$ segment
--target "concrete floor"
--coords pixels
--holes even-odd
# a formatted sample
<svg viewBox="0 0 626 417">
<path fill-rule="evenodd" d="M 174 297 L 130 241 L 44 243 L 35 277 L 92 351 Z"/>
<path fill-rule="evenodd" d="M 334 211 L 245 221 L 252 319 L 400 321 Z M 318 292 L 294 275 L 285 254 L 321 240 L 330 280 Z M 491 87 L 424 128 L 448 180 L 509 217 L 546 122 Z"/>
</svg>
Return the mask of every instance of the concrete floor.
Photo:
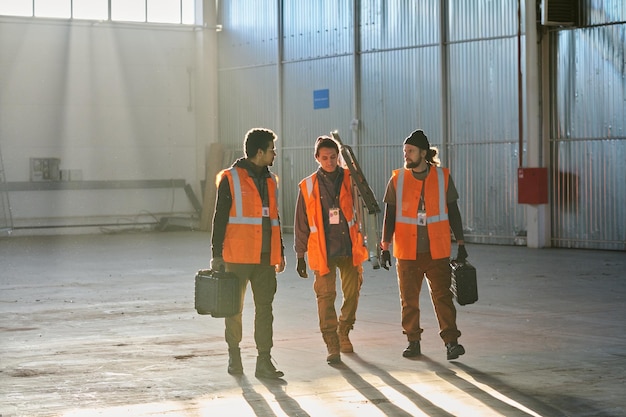
<svg viewBox="0 0 626 417">
<path fill-rule="evenodd" d="M 196 314 L 193 304 L 194 271 L 208 267 L 210 255 L 209 235 L 197 231 L 54 237 L 9 237 L 0 239 L 0 416 L 13 416 L 199 416 L 625 416 L 626 330 L 624 315 L 626 308 L 626 253 L 481 245 L 467 245 L 470 259 L 479 271 L 479 303 L 458 308 L 458 322 L 467 354 L 455 361 L 446 361 L 427 291 L 423 291 L 423 356 L 415 361 L 400 357 L 407 342 L 401 332 L 395 271 L 374 270 L 367 264 L 356 326 L 351 335 L 356 353 L 343 355 L 343 365 L 332 367 L 325 363 L 325 348 L 318 330 L 312 281 L 299 278 L 295 272 L 291 236 L 287 234 L 288 270 L 280 276 L 275 305 L 274 357 L 285 378 L 271 383 L 254 378 L 255 349 L 252 334 L 252 304 L 249 292 L 244 309 L 243 378 L 226 374 L 227 351 L 223 338 L 223 320 Z"/>
</svg>

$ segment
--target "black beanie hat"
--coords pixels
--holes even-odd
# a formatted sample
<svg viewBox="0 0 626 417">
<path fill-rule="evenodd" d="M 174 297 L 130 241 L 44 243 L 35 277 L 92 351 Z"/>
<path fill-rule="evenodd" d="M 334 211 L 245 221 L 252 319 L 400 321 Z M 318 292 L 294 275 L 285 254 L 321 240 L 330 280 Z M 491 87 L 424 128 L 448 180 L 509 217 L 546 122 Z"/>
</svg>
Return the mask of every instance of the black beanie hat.
<svg viewBox="0 0 626 417">
<path fill-rule="evenodd" d="M 425 150 L 431 149 L 430 148 L 428 139 L 422 130 L 417 130 L 412 132 L 410 136 L 405 139 L 404 144 L 409 144 Z"/>
</svg>

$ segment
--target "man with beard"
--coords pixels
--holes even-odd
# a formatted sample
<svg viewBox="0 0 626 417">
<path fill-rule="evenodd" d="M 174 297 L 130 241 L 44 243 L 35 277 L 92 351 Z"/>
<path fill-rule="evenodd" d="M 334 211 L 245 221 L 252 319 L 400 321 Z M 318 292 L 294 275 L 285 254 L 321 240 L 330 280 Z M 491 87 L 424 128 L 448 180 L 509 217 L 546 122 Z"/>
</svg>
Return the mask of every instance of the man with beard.
<svg viewBox="0 0 626 417">
<path fill-rule="evenodd" d="M 461 215 L 457 203 L 458 195 L 448 168 L 439 168 L 438 149 L 430 146 L 428 139 L 422 130 L 417 130 L 404 140 L 403 150 L 405 163 L 403 169 L 394 170 L 388 183 L 384 199 L 386 204 L 383 225 L 383 236 L 381 244 L 383 268 L 389 269 L 391 262 L 389 247 L 393 240 L 393 254 L 397 261 L 397 271 L 401 303 L 401 316 L 403 333 L 407 335 L 409 345 L 403 352 L 403 357 L 415 357 L 421 355 L 420 341 L 423 330 L 420 326 L 420 306 L 419 301 L 423 278 L 427 279 L 431 298 L 448 360 L 456 359 L 465 353 L 465 348 L 457 342 L 461 334 L 456 325 L 456 311 L 451 290 L 451 269 L 450 265 L 451 245 L 450 229 L 454 234 L 458 246 L 457 261 L 464 261 L 468 256 L 465 248 Z"/>
</svg>

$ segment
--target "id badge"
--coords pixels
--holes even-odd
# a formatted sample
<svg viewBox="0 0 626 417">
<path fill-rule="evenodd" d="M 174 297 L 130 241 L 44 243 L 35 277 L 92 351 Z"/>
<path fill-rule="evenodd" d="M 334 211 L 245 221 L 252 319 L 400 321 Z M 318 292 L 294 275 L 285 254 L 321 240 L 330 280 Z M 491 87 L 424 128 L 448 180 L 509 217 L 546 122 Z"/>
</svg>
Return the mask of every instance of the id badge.
<svg viewBox="0 0 626 417">
<path fill-rule="evenodd" d="M 334 225 L 339 224 L 340 222 L 340 215 L 339 208 L 330 208 L 329 211 L 329 224 Z"/>
<path fill-rule="evenodd" d="M 262 216 L 264 217 L 268 217 L 270 216 L 269 207 L 263 207 L 262 210 Z"/>
<path fill-rule="evenodd" d="M 419 210 L 418 212 L 417 221 L 417 225 L 421 226 L 425 226 L 427 225 L 426 220 L 426 212 L 422 210 Z"/>
</svg>

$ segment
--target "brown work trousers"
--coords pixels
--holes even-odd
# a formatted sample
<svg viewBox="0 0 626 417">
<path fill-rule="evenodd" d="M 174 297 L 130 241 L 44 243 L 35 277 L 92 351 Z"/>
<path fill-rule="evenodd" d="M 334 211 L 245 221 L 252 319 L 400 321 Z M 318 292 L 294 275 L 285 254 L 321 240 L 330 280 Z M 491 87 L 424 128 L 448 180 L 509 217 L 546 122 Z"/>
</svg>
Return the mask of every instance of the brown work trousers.
<svg viewBox="0 0 626 417">
<path fill-rule="evenodd" d="M 456 309 L 453 302 L 453 295 L 450 289 L 451 283 L 451 269 L 448 258 L 432 260 L 430 253 L 420 253 L 417 260 L 397 260 L 397 269 L 401 303 L 401 315 L 403 332 L 409 341 L 420 341 L 423 330 L 420 325 L 420 294 L 423 280 L 426 276 L 431 299 L 439 326 L 439 334 L 445 343 L 456 342 L 461 333 L 457 328 L 456 321 Z"/>
<path fill-rule="evenodd" d="M 330 258 L 328 265 L 330 272 L 323 276 L 319 274 L 319 271 L 314 271 L 315 278 L 314 283 L 314 290 L 316 294 L 320 329 L 322 333 L 336 332 L 339 322 L 344 326 L 352 328 L 356 319 L 356 312 L 360 293 L 360 289 L 363 281 L 363 269 L 361 265 L 354 266 L 352 256 Z M 336 270 L 339 269 L 340 275 L 342 294 L 343 299 L 340 309 L 340 315 L 338 319 L 335 307 L 336 293 Z"/>
</svg>

